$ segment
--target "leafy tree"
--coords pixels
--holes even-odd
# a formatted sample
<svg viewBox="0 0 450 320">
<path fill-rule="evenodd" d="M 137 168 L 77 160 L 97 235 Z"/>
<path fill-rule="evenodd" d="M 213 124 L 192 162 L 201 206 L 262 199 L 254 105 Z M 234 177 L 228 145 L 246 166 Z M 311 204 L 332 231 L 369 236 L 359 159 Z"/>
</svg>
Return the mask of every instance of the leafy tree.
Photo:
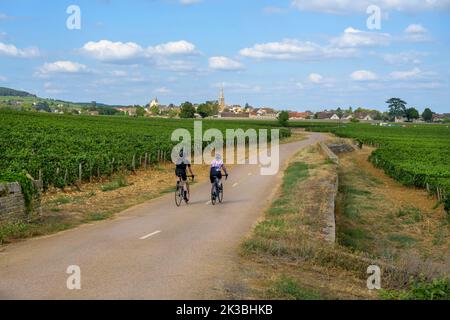
<svg viewBox="0 0 450 320">
<path fill-rule="evenodd" d="M 178 115 L 178 111 L 174 108 L 171 108 L 167 113 L 167 114 L 169 117 L 170 118 L 174 118 Z"/>
<path fill-rule="evenodd" d="M 415 119 L 419 119 L 420 116 L 418 110 L 412 107 L 406 110 L 406 116 L 408 121 L 411 121 Z"/>
<path fill-rule="evenodd" d="M 407 103 L 401 99 L 399 98 L 392 98 L 385 102 L 388 104 L 389 112 L 389 116 L 393 119 L 397 117 L 402 117 L 406 116 L 406 107 Z"/>
<path fill-rule="evenodd" d="M 433 113 L 431 109 L 430 108 L 426 108 L 422 114 L 422 119 L 427 122 L 431 122 L 433 117 Z"/>
<path fill-rule="evenodd" d="M 280 124 L 281 125 L 285 127 L 289 126 L 288 125 L 289 117 L 289 112 L 287 111 L 281 111 L 278 116 L 277 118 Z"/>
<path fill-rule="evenodd" d="M 41 101 L 39 102 L 35 105 L 35 109 L 38 111 L 39 111 L 51 112 L 51 110 L 48 103 L 45 101 Z"/>
<path fill-rule="evenodd" d="M 337 116 L 341 119 L 342 118 L 344 114 L 343 110 L 339 107 L 338 107 L 336 112 Z"/>
<path fill-rule="evenodd" d="M 192 103 L 188 102 L 185 102 L 181 105 L 180 118 L 195 118 L 195 109 Z"/>
<path fill-rule="evenodd" d="M 153 105 L 150 109 L 151 114 L 155 115 L 159 115 L 160 113 L 160 109 L 158 105 Z"/>
<path fill-rule="evenodd" d="M 203 118 L 205 118 L 211 115 L 212 113 L 212 109 L 211 105 L 206 103 L 201 103 L 197 108 L 197 113 Z"/>
<path fill-rule="evenodd" d="M 144 107 L 140 106 L 136 106 L 136 114 L 138 117 L 142 117 L 146 115 L 145 114 L 146 112 Z"/>
<path fill-rule="evenodd" d="M 218 101 L 207 101 L 206 104 L 208 104 L 210 106 L 211 110 L 210 116 L 217 115 L 219 112 L 219 105 Z"/>
<path fill-rule="evenodd" d="M 380 121 L 383 120 L 383 115 L 382 113 L 378 111 L 374 111 L 374 120 Z"/>
<path fill-rule="evenodd" d="M 100 107 L 93 111 L 99 111 L 99 115 L 115 115 L 119 113 L 119 111 L 113 108 L 109 107 Z"/>
</svg>

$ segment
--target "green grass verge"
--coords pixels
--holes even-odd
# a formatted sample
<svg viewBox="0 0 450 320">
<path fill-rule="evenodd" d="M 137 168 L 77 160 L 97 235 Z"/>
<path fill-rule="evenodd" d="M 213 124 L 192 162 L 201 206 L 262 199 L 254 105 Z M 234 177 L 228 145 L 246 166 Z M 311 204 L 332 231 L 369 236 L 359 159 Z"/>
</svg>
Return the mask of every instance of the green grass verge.
<svg viewBox="0 0 450 320">
<path fill-rule="evenodd" d="M 297 284 L 295 280 L 287 276 L 283 275 L 273 283 L 266 293 L 268 299 L 298 300 L 322 300 L 324 299 L 321 294 L 313 290 L 309 289 L 303 288 Z"/>
</svg>

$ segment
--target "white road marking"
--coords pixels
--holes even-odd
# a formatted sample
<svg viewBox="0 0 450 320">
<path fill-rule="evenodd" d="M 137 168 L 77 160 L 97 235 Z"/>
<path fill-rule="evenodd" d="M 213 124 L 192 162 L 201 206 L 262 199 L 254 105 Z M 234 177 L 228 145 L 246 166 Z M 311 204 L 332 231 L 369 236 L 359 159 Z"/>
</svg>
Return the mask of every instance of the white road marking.
<svg viewBox="0 0 450 320">
<path fill-rule="evenodd" d="M 207 205 L 211 204 L 211 200 L 207 202 L 206 201 L 206 205 Z"/>
<path fill-rule="evenodd" d="M 156 231 L 152 233 L 144 236 L 139 239 L 141 240 L 145 240 L 157 234 L 161 233 L 161 231 Z"/>
<path fill-rule="evenodd" d="M 250 172 L 249 171 L 248 176 L 251 176 L 253 174 Z"/>
<path fill-rule="evenodd" d="M 238 186 L 239 183 L 234 183 L 232 187 L 234 188 L 234 187 Z"/>
</svg>

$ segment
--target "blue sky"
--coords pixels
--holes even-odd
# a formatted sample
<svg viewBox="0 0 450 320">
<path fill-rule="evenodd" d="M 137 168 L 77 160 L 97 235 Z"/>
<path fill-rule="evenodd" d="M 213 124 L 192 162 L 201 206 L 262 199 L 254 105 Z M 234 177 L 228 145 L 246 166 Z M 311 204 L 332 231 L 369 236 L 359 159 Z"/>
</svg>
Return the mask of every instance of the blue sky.
<svg viewBox="0 0 450 320">
<path fill-rule="evenodd" d="M 0 0 L 0 85 L 30 91 L 40 96 L 78 101 L 95 101 L 114 104 L 146 104 L 156 95 L 162 103 L 200 102 L 217 98 L 220 86 L 224 85 L 227 103 L 275 107 L 279 109 L 314 110 L 363 106 L 383 110 L 387 99 L 398 95 L 420 111 L 429 106 L 436 112 L 450 112 L 450 0 L 373 0 L 369 1 L 331 0 L 129 0 L 38 1 Z M 65 24 L 69 16 L 66 11 L 71 4 L 81 8 L 81 30 L 69 30 Z M 381 29 L 368 29 L 366 8 L 375 4 L 381 11 Z"/>
</svg>

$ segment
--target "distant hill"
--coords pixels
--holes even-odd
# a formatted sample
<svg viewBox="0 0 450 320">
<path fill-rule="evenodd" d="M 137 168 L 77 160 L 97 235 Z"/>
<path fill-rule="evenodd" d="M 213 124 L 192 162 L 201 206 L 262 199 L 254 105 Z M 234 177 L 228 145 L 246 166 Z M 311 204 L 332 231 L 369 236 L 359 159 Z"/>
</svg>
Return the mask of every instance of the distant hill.
<svg viewBox="0 0 450 320">
<path fill-rule="evenodd" d="M 11 89 L 10 88 L 0 87 L 0 96 L 7 96 L 26 97 L 36 97 L 35 95 L 28 93 L 28 92 Z"/>
<path fill-rule="evenodd" d="M 4 87 L 0 87 L 0 97 L 6 97 L 29 98 L 36 98 L 40 101 L 46 101 L 49 103 L 57 103 L 66 104 L 70 106 L 68 107 L 72 107 L 87 108 L 92 107 L 93 102 L 72 102 L 56 99 L 40 98 L 33 94 L 23 91 L 13 89 Z M 98 108 L 112 108 L 117 106 L 115 105 L 111 105 L 100 103 L 94 102 L 95 106 Z"/>
</svg>

